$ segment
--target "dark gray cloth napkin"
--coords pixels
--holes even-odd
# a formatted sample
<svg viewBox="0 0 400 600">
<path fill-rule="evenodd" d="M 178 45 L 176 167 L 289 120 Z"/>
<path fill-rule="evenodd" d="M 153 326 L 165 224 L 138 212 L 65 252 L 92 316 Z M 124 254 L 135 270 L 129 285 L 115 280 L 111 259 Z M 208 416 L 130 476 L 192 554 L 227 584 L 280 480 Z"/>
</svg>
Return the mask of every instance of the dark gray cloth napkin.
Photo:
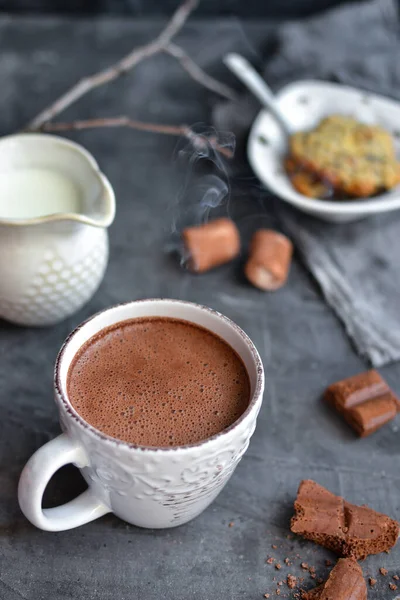
<svg viewBox="0 0 400 600">
<path fill-rule="evenodd" d="M 333 225 L 309 218 L 281 203 L 277 212 L 283 227 L 289 234 L 308 268 L 319 284 L 326 299 L 343 323 L 358 352 L 375 367 L 400 359 L 400 212 L 377 216 L 357 223 Z M 307 78 L 333 80 L 400 99 L 400 54 L 398 5 L 394 0 L 375 0 L 368 2 L 343 6 L 307 21 L 284 23 L 277 32 L 278 44 L 276 52 L 265 60 L 264 77 L 275 90 L 291 81 Z M 233 130 L 239 141 L 243 139 L 259 107 L 245 94 L 239 104 L 218 104 L 213 112 L 216 128 Z"/>
</svg>

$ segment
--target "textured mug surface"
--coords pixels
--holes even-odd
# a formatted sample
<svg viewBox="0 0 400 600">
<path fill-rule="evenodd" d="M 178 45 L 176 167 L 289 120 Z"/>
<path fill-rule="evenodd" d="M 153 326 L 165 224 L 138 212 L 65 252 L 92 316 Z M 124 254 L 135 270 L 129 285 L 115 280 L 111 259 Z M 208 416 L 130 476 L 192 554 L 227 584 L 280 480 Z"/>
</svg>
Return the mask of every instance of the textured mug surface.
<svg viewBox="0 0 400 600">
<path fill-rule="evenodd" d="M 246 334 L 234 323 L 216 311 L 196 304 L 174 300 L 143 300 L 122 305 L 103 311 L 76 329 L 66 341 L 58 356 L 55 371 L 55 397 L 59 412 L 63 434 L 37 451 L 26 465 L 20 479 L 19 498 L 21 509 L 32 523 L 43 529 L 56 531 L 78 526 L 109 512 L 134 525 L 152 528 L 172 527 L 186 522 L 200 514 L 212 501 L 227 482 L 247 448 L 256 425 L 256 420 L 262 401 L 264 382 L 263 367 L 256 348 Z M 121 321 L 144 316 L 156 316 L 178 318 L 203 326 L 221 337 L 231 345 L 241 357 L 250 376 L 251 392 L 249 407 L 233 425 L 207 440 L 191 445 L 163 448 L 149 448 L 132 445 L 110 437 L 86 423 L 73 408 L 66 393 L 66 381 L 69 366 L 79 348 L 93 335 L 104 328 Z M 57 468 L 70 462 L 78 466 L 89 486 L 86 492 L 68 504 L 52 509 L 41 509 L 42 496 L 47 483 Z"/>
</svg>

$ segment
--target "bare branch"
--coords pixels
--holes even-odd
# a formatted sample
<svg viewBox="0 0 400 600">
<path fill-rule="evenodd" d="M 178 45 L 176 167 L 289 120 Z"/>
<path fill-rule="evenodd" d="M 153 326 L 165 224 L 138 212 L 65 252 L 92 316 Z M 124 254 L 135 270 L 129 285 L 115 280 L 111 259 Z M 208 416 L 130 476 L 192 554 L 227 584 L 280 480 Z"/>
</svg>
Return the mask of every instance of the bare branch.
<svg viewBox="0 0 400 600">
<path fill-rule="evenodd" d="M 233 89 L 210 76 L 194 62 L 186 52 L 179 46 L 170 42 L 162 51 L 172 56 L 178 60 L 185 71 L 196 81 L 205 87 L 218 94 L 232 101 L 237 101 L 237 96 Z"/>
<path fill-rule="evenodd" d="M 164 29 L 157 38 L 148 44 L 135 49 L 112 66 L 89 77 L 84 78 L 71 88 L 55 102 L 50 106 L 44 110 L 32 120 L 28 126 L 29 130 L 39 129 L 42 125 L 53 118 L 90 91 L 109 82 L 114 80 L 134 67 L 144 59 L 161 52 L 170 42 L 182 27 L 191 13 L 198 4 L 198 0 L 185 0 L 176 11 Z"/>
<path fill-rule="evenodd" d="M 208 137 L 195 132 L 189 127 L 185 125 L 169 125 L 159 124 L 137 121 L 124 116 L 119 117 L 93 119 L 68 122 L 45 123 L 39 128 L 41 131 L 56 132 L 90 129 L 90 128 L 125 127 L 137 130 L 167 135 L 180 136 L 184 137 L 190 141 L 196 150 L 200 151 L 204 151 L 209 147 L 229 159 L 233 157 L 233 153 L 231 149 L 219 144 L 215 136 Z"/>
</svg>

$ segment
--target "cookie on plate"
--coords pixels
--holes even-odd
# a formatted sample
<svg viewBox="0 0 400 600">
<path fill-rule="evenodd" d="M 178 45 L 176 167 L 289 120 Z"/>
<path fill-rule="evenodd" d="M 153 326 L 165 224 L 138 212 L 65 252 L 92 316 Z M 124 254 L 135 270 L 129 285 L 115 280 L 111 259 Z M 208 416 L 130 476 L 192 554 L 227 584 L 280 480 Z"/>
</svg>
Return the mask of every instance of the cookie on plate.
<svg viewBox="0 0 400 600">
<path fill-rule="evenodd" d="M 303 195 L 326 198 L 332 196 L 339 198 L 351 197 L 355 198 L 366 197 L 388 190 L 400 183 L 400 165 L 396 157 L 392 136 L 380 126 L 364 124 L 348 116 L 340 115 L 331 115 L 321 121 L 317 127 L 310 131 L 298 131 L 290 137 L 289 154 L 285 164 L 293 184 Z"/>
</svg>

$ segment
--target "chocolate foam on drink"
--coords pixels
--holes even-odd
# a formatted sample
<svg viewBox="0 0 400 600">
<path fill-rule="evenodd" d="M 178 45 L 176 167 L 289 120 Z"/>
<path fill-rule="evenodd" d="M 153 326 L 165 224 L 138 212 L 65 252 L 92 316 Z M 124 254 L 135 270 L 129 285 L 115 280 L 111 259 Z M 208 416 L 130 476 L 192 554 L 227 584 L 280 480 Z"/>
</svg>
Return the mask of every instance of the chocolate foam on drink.
<svg viewBox="0 0 400 600">
<path fill-rule="evenodd" d="M 233 424 L 247 408 L 250 400 L 250 384 L 248 375 L 242 360 L 226 342 L 208 330 L 188 322 L 170 318 L 150 317 L 121 322 L 100 332 L 84 344 L 75 357 L 68 372 L 67 389 L 71 403 L 84 420 L 108 435 L 127 442 L 145 446 L 174 446 L 194 443 L 209 438 Z"/>
</svg>

